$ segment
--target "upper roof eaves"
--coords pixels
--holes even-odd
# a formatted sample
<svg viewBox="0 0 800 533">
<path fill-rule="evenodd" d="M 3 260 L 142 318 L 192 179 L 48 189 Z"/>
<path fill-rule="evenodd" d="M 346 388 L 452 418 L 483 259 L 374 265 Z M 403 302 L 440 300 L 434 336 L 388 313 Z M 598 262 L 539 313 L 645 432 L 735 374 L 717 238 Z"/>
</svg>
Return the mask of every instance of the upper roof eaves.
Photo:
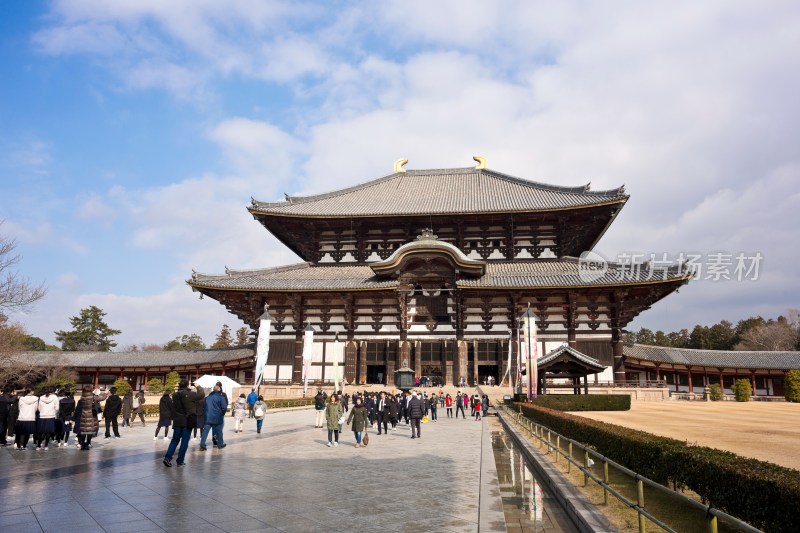
<svg viewBox="0 0 800 533">
<path fill-rule="evenodd" d="M 322 194 L 306 196 L 287 196 L 286 200 L 278 202 L 263 202 L 253 199 L 249 211 L 254 214 L 268 214 L 290 216 L 363 216 L 533 211 L 576 208 L 609 203 L 623 203 L 628 199 L 623 187 L 604 191 L 592 191 L 589 184 L 569 187 L 538 183 L 491 170 L 470 168 L 411 170 L 399 172 L 358 185 Z"/>
</svg>

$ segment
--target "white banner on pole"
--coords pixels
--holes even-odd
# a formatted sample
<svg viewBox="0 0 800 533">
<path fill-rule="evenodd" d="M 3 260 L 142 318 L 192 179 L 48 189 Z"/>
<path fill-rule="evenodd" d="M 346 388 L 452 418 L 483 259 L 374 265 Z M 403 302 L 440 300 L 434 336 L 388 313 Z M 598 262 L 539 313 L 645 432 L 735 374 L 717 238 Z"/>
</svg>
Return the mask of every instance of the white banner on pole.
<svg viewBox="0 0 800 533">
<path fill-rule="evenodd" d="M 268 358 L 271 322 L 272 321 L 265 307 L 265 312 L 260 318 L 260 323 L 256 346 L 256 356 L 255 375 L 254 388 L 258 389 L 263 377 Z"/>
</svg>

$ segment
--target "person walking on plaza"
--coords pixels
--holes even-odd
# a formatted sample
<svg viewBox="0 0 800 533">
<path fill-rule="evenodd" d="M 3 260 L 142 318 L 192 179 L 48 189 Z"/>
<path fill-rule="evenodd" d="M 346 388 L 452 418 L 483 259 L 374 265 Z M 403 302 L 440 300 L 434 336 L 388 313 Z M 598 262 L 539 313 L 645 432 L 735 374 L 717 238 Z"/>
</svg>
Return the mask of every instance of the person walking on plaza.
<svg viewBox="0 0 800 533">
<path fill-rule="evenodd" d="M 9 428 L 8 421 L 12 405 L 14 400 L 12 396 L 13 389 L 9 386 L 6 386 L 0 395 L 0 447 L 4 447 L 7 446 L 7 433 Z"/>
<path fill-rule="evenodd" d="M 315 428 L 322 428 L 325 417 L 326 399 L 323 393 L 322 389 L 318 389 L 318 391 L 314 398 L 315 404 L 315 410 L 316 414 L 315 423 Z"/>
<path fill-rule="evenodd" d="M 125 393 L 122 402 L 122 427 L 131 427 L 130 421 L 133 411 L 133 392 L 130 390 Z"/>
<path fill-rule="evenodd" d="M 452 408 L 453 400 L 450 394 L 448 393 L 444 399 L 444 404 L 446 408 L 446 413 L 448 418 L 452 418 L 453 416 L 453 410 Z"/>
<path fill-rule="evenodd" d="M 251 389 L 251 392 L 247 396 L 246 401 L 247 399 L 248 414 L 249 412 L 249 418 L 254 418 L 254 406 L 258 398 L 258 394 L 255 391 L 255 389 Z"/>
<path fill-rule="evenodd" d="M 113 426 L 114 438 L 120 438 L 117 419 L 122 409 L 122 400 L 117 394 L 117 387 L 111 387 L 110 391 L 110 395 L 106 400 L 103 412 L 103 417 L 105 421 L 105 439 L 110 439 L 111 435 L 110 431 Z"/>
<path fill-rule="evenodd" d="M 254 416 L 256 420 L 257 434 L 261 433 L 263 422 L 267 412 L 267 405 L 263 398 L 263 396 L 259 395 L 253 407 Z"/>
<path fill-rule="evenodd" d="M 144 391 L 140 390 L 134 398 L 133 402 L 134 410 L 134 420 L 138 414 L 142 424 L 142 428 L 146 426 L 145 419 L 145 413 L 144 406 L 146 402 Z"/>
<path fill-rule="evenodd" d="M 236 401 L 233 407 L 234 412 L 235 424 L 235 432 L 238 433 L 243 431 L 243 427 L 244 421 L 247 415 L 247 404 L 245 396 L 243 392 Z"/>
<path fill-rule="evenodd" d="M 227 397 L 222 392 L 222 387 L 220 381 L 213 387 L 213 391 L 205 398 L 204 405 L 204 412 L 205 424 L 201 434 L 200 451 L 206 451 L 206 441 L 209 431 L 213 431 L 212 438 L 216 446 L 220 449 L 226 447 L 223 437 L 224 418 L 227 411 L 228 403 Z"/>
<path fill-rule="evenodd" d="M 398 420 L 398 416 L 399 404 L 395 396 L 391 395 L 388 399 L 387 406 L 388 404 L 388 416 L 392 427 L 392 431 L 396 431 Z"/>
<path fill-rule="evenodd" d="M 383 427 L 383 434 L 388 433 L 388 427 L 389 413 L 388 402 L 384 392 L 380 392 L 375 404 L 376 420 L 377 423 L 378 435 L 382 434 L 381 430 Z"/>
<path fill-rule="evenodd" d="M 475 420 L 477 421 L 481 421 L 482 408 L 481 407 L 481 400 L 476 394 L 475 399 L 474 412 Z"/>
<path fill-rule="evenodd" d="M 339 438 L 339 421 L 344 412 L 336 394 L 332 394 L 326 407 L 326 423 L 328 431 L 328 438 L 327 447 L 338 446 Z"/>
<path fill-rule="evenodd" d="M 222 383 L 217 382 L 210 394 L 206 398 L 203 406 L 204 408 L 206 423 L 200 436 L 200 452 L 206 451 L 206 440 L 209 431 L 213 431 L 212 438 L 215 447 L 221 449 L 228 445 L 222 437 L 222 429 L 225 424 L 225 415 L 228 411 L 228 398 L 222 391 Z"/>
<path fill-rule="evenodd" d="M 464 398 L 467 396 L 462 394 L 459 390 L 455 399 L 455 406 L 456 408 L 455 417 L 457 420 L 459 412 L 460 411 L 464 420 L 466 418 L 464 406 Z"/>
<path fill-rule="evenodd" d="M 490 404 L 488 396 L 485 393 L 482 397 L 481 403 L 481 407 L 483 412 L 482 414 L 484 417 L 487 415 L 489 407 L 490 407 L 489 402 Z"/>
<path fill-rule="evenodd" d="M 61 432 L 55 436 L 59 446 L 67 447 L 69 436 L 72 431 L 73 426 L 72 421 L 76 405 L 72 392 L 70 387 L 66 387 L 62 392 L 62 396 L 59 401 L 59 412 L 58 416 L 61 422 Z"/>
<path fill-rule="evenodd" d="M 39 399 L 37 410 L 39 414 L 35 436 L 36 450 L 48 450 L 49 443 L 55 436 L 55 420 L 58 412 L 59 402 L 57 396 L 53 393 L 51 388 L 48 387 L 44 389 L 44 393 Z"/>
<path fill-rule="evenodd" d="M 15 440 L 18 450 L 26 449 L 30 436 L 36 432 L 36 415 L 39 398 L 30 390 L 26 390 L 25 395 L 19 398 L 18 405 L 18 413 L 15 425 Z"/>
<path fill-rule="evenodd" d="M 432 393 L 430 400 L 430 417 L 433 422 L 437 422 L 438 420 L 437 412 L 438 406 L 438 401 L 437 397 L 435 393 Z"/>
<path fill-rule="evenodd" d="M 97 417 L 100 412 L 100 406 L 93 392 L 91 385 L 85 385 L 82 390 L 81 397 L 76 406 L 74 416 L 75 432 L 77 435 L 81 450 L 86 451 L 90 450 L 92 437 L 98 433 L 99 429 L 99 422 Z"/>
<path fill-rule="evenodd" d="M 164 427 L 164 437 L 165 441 L 168 437 L 169 429 L 172 423 L 173 415 L 173 405 L 169 390 L 165 390 L 159 402 L 159 418 L 156 430 L 155 429 L 154 440 L 157 440 L 161 428 Z"/>
<path fill-rule="evenodd" d="M 354 433 L 356 442 L 355 447 L 360 448 L 361 446 L 362 436 L 367 427 L 369 414 L 360 397 L 358 397 L 354 400 L 354 404 L 347 421 L 348 424 L 352 423 L 351 428 Z"/>
<path fill-rule="evenodd" d="M 167 467 L 172 467 L 171 461 L 178 447 L 177 466 L 183 466 L 186 453 L 191 435 L 191 431 L 197 424 L 196 407 L 196 401 L 205 397 L 205 391 L 201 386 L 197 386 L 195 391 L 190 390 L 188 380 L 184 379 L 179 382 L 179 390 L 172 395 L 174 424 L 173 429 L 173 436 L 162 462 Z"/>
<path fill-rule="evenodd" d="M 412 434 L 411 438 L 413 439 L 418 437 L 421 438 L 421 419 L 423 419 L 425 407 L 423 401 L 414 392 L 409 402 L 408 413 L 411 423 L 411 430 Z"/>
</svg>

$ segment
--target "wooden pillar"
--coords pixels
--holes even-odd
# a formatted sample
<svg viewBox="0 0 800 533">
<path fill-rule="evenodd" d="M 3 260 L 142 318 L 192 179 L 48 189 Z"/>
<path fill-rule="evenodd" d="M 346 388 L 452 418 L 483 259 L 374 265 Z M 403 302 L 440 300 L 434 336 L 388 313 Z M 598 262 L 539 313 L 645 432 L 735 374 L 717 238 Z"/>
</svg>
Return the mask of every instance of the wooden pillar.
<svg viewBox="0 0 800 533">
<path fill-rule="evenodd" d="M 399 353 L 399 345 L 395 343 L 393 351 L 389 340 L 387 341 L 386 370 L 385 383 L 387 387 L 392 386 L 395 384 L 394 380 L 395 376 L 394 372 L 397 367 L 397 360 Z M 389 355 L 393 353 L 393 356 Z"/>
<path fill-rule="evenodd" d="M 624 366 L 623 343 L 621 337 L 621 328 L 617 327 L 612 327 L 612 338 L 611 340 L 613 356 L 613 361 L 614 383 L 621 383 L 625 381 L 626 377 L 625 364 Z"/>
<path fill-rule="evenodd" d="M 357 372 L 357 361 L 358 345 L 357 341 L 350 339 L 345 343 L 345 352 L 344 373 L 346 382 L 351 385 L 356 382 Z"/>
<path fill-rule="evenodd" d="M 145 374 L 144 387 L 147 388 L 149 379 L 148 373 L 149 375 L 149 369 L 146 368 L 145 370 Z"/>
<path fill-rule="evenodd" d="M 752 392 L 752 396 L 757 396 L 756 383 L 755 371 L 751 371 L 751 376 Z"/>
<path fill-rule="evenodd" d="M 660 367 L 660 363 L 656 363 L 655 365 L 656 369 L 656 380 L 659 381 L 661 380 Z"/>
<path fill-rule="evenodd" d="M 468 350 L 467 341 L 463 340 L 457 340 L 457 360 L 458 358 L 456 385 L 460 384 L 460 381 L 462 377 L 467 380 L 469 376 L 467 376 L 468 366 Z"/>
<path fill-rule="evenodd" d="M 588 395 L 588 375 L 584 375 L 584 394 L 587 395 Z"/>
<path fill-rule="evenodd" d="M 693 388 L 692 377 L 691 367 L 687 367 L 688 377 L 688 392 L 691 393 L 693 392 Z"/>
<path fill-rule="evenodd" d="M 359 344 L 358 357 L 358 383 L 362 384 L 366 382 L 367 372 L 367 360 L 366 362 L 367 354 L 367 342 L 362 340 Z"/>
<path fill-rule="evenodd" d="M 97 388 L 99 384 L 99 369 L 95 371 L 94 376 L 94 388 Z"/>
<path fill-rule="evenodd" d="M 721 369 L 718 369 L 719 373 L 720 386 L 723 394 L 724 394 L 725 385 L 724 384 L 724 378 L 723 369 L 719 368 Z"/>
<path fill-rule="evenodd" d="M 292 384 L 302 384 L 303 380 L 303 361 L 302 357 L 303 351 L 303 333 L 302 328 L 296 332 L 294 350 L 292 365 Z"/>
<path fill-rule="evenodd" d="M 413 359 L 414 361 L 415 378 L 420 378 L 422 374 L 421 344 L 421 341 L 414 341 Z"/>
<path fill-rule="evenodd" d="M 479 369 L 478 346 L 478 340 L 473 340 L 473 375 L 472 377 L 474 385 L 477 386 L 479 383 Z"/>
</svg>

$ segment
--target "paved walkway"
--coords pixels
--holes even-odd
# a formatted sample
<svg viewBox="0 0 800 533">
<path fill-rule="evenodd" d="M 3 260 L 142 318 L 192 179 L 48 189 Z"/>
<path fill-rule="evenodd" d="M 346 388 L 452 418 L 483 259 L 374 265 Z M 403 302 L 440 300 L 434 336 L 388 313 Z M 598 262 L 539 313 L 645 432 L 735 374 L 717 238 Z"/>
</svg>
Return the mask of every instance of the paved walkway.
<svg viewBox="0 0 800 533">
<path fill-rule="evenodd" d="M 326 431 L 313 428 L 313 410 L 269 413 L 262 435 L 255 434 L 255 422 L 248 419 L 244 433 L 233 434 L 231 419 L 226 419 L 226 449 L 199 452 L 199 440 L 191 443 L 185 467 L 166 468 L 160 463 L 168 441 L 153 441 L 154 426 L 125 428 L 119 440 L 97 440 L 91 452 L 79 452 L 74 446 L 46 451 L 0 449 L 0 530 L 18 533 L 47 531 L 114 532 L 167 531 L 216 532 L 221 531 L 362 532 L 448 532 L 505 531 L 490 432 L 483 421 L 445 419 L 422 425 L 423 438 L 411 441 L 409 428 L 401 423 L 396 432 L 379 436 L 371 430 L 369 447 L 355 450 L 352 431 L 345 431 L 339 448 L 326 448 Z"/>
</svg>

